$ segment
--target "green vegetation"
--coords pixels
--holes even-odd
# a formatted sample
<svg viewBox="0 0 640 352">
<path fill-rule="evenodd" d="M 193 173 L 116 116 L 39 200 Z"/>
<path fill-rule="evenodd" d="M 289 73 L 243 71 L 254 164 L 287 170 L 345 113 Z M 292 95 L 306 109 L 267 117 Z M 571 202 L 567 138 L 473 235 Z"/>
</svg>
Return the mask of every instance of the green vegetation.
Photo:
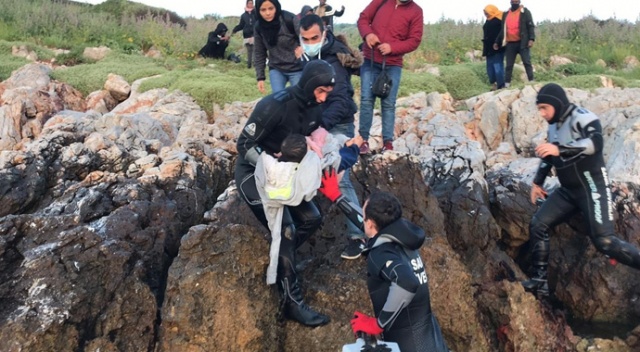
<svg viewBox="0 0 640 352">
<path fill-rule="evenodd" d="M 0 77 L 1 81 L 29 61 L 11 55 L 11 47 L 23 45 L 37 53 L 39 60 L 66 67 L 54 69 L 53 78 L 70 83 L 85 94 L 100 89 L 109 73 L 119 74 L 132 83 L 134 79 L 159 75 L 142 83 L 141 90 L 157 88 L 179 89 L 191 94 L 206 111 L 211 112 L 214 104 L 258 99 L 260 95 L 255 86 L 255 74 L 243 64 L 197 58 L 197 51 L 205 44 L 208 32 L 215 28 L 219 21 L 231 28 L 237 24 L 238 17 L 223 18 L 214 14 L 201 19 L 181 18 L 174 13 L 124 0 L 108 0 L 96 6 L 67 0 L 0 0 Z M 640 68 L 626 70 L 625 58 L 637 54 L 640 47 L 640 24 L 612 20 L 600 21 L 590 16 L 579 21 L 541 22 L 536 29 L 538 36 L 531 54 L 539 83 L 554 81 L 564 85 L 587 89 L 600 86 L 601 76 L 610 77 L 617 87 L 640 87 Z M 482 49 L 482 22 L 461 22 L 442 18 L 438 23 L 425 25 L 423 41 L 417 50 L 405 56 L 405 68 L 400 89 L 400 97 L 422 91 L 450 92 L 454 98 L 462 100 L 489 90 L 484 63 L 473 62 L 467 53 Z M 92 62 L 81 55 L 85 48 L 103 45 L 112 48 L 112 53 L 100 62 Z M 353 48 L 362 42 L 355 25 L 338 24 L 334 32 L 344 35 Z M 238 53 L 245 58 L 240 34 L 235 34 L 227 51 Z M 569 58 L 574 63 L 550 68 L 550 58 L 553 54 Z M 512 82 L 514 87 L 522 86 L 522 69 L 515 67 Z M 152 48 L 162 52 L 162 59 L 147 58 L 141 55 Z M 352 77 L 357 99 L 359 95 L 359 77 Z M 54 56 L 52 48 L 69 49 L 68 53 Z M 430 69 L 439 70 L 439 77 L 428 73 Z M 602 59 L 607 67 L 595 64 Z M 239 5 L 238 16 L 243 11 Z"/>
</svg>

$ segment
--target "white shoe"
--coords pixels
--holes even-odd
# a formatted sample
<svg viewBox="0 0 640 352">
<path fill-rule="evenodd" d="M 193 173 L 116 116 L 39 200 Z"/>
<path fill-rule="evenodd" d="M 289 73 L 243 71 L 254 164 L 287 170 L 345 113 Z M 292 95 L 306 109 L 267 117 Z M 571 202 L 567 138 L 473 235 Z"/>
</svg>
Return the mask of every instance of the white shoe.
<svg viewBox="0 0 640 352">
<path fill-rule="evenodd" d="M 505 88 L 509 88 L 510 87 L 510 83 L 508 82 L 506 83 L 505 84 Z"/>
</svg>

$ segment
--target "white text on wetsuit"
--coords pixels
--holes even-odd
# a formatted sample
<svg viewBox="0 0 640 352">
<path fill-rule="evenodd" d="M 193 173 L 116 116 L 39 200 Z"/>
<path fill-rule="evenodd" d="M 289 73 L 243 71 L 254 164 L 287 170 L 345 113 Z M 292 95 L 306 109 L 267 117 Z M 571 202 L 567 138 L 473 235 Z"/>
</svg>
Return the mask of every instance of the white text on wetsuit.
<svg viewBox="0 0 640 352">
<path fill-rule="evenodd" d="M 426 273 L 424 269 L 424 265 L 420 257 L 418 257 L 411 260 L 411 263 L 414 273 L 418 279 L 421 285 L 427 283 L 428 279 Z"/>
<path fill-rule="evenodd" d="M 598 192 L 597 188 L 593 179 L 589 171 L 585 171 L 584 174 L 591 190 L 592 194 L 591 196 L 593 201 L 594 209 L 594 213 L 595 219 L 597 223 L 602 224 L 602 213 L 599 199 L 600 200 L 601 196 Z"/>
</svg>

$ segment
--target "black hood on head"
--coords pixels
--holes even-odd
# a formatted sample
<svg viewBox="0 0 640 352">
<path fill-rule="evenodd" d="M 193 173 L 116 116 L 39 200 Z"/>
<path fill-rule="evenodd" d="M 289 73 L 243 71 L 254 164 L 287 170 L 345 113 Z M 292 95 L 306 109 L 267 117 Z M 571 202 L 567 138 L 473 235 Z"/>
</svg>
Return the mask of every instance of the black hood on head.
<svg viewBox="0 0 640 352">
<path fill-rule="evenodd" d="M 313 9 L 312 7 L 308 5 L 304 5 L 301 10 L 300 14 L 303 16 L 309 11 L 312 11 Z"/>
<path fill-rule="evenodd" d="M 556 123 L 560 121 L 561 117 L 563 117 L 570 107 L 571 105 L 565 92 L 563 88 L 557 84 L 553 83 L 549 83 L 541 88 L 536 98 L 536 104 L 548 104 L 554 107 L 555 111 L 554 115 L 550 123 Z"/>
<path fill-rule="evenodd" d="M 223 23 L 219 23 L 216 28 L 214 32 L 217 35 L 221 35 L 227 32 L 228 30 L 227 26 Z"/>
<path fill-rule="evenodd" d="M 323 60 L 313 60 L 305 65 L 300 79 L 297 85 L 302 91 L 305 98 L 309 102 L 313 103 L 316 101 L 314 93 L 315 89 L 322 86 L 335 86 L 336 74 L 334 69 L 330 64 Z"/>
</svg>

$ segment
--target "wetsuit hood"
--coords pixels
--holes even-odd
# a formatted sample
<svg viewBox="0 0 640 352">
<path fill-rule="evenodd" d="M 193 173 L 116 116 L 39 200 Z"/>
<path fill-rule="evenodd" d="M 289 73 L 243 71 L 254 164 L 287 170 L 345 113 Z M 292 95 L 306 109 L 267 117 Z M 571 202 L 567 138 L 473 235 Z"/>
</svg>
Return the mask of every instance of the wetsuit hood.
<svg viewBox="0 0 640 352">
<path fill-rule="evenodd" d="M 536 104 L 548 104 L 554 107 L 555 111 L 554 115 L 552 119 L 549 123 L 553 124 L 559 122 L 563 116 L 565 116 L 571 105 L 566 94 L 566 93 L 562 87 L 554 83 L 549 83 L 541 88 L 536 98 Z"/>
<path fill-rule="evenodd" d="M 300 79 L 297 86 L 302 92 L 304 98 L 309 105 L 316 104 L 316 99 L 314 93 L 315 89 L 322 86 L 335 86 L 336 76 L 334 68 L 330 64 L 323 60 L 313 60 L 305 65 Z"/>
<path fill-rule="evenodd" d="M 368 245 L 371 249 L 384 243 L 393 242 L 397 243 L 411 250 L 416 250 L 420 248 L 426 239 L 426 234 L 421 228 L 405 219 L 401 218 L 388 226 L 380 230 L 378 234 L 369 241 Z"/>
</svg>

